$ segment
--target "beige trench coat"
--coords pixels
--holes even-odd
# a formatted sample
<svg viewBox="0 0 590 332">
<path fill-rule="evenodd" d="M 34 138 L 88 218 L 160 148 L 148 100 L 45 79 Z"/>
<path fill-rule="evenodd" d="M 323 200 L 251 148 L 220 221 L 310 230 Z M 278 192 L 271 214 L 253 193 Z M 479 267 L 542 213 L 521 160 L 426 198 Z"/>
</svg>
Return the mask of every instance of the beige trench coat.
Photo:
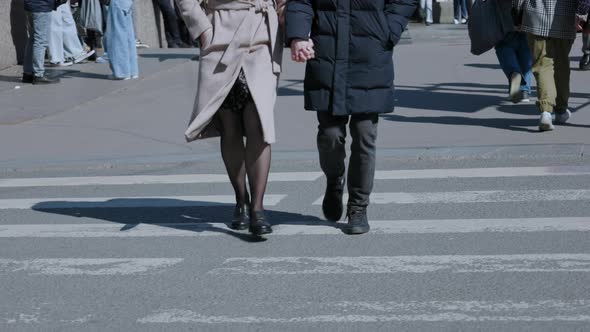
<svg viewBox="0 0 590 332">
<path fill-rule="evenodd" d="M 265 141 L 270 144 L 275 142 L 274 110 L 282 57 L 282 32 L 279 23 L 274 0 L 207 0 L 206 5 L 200 3 L 204 0 L 176 0 L 192 38 L 196 39 L 209 28 L 213 28 L 213 38 L 210 46 L 201 50 L 197 95 L 189 126 L 185 134 L 187 141 L 191 141 L 220 135 L 215 115 L 229 93 L 242 67 L 253 99 L 258 112 Z"/>
</svg>

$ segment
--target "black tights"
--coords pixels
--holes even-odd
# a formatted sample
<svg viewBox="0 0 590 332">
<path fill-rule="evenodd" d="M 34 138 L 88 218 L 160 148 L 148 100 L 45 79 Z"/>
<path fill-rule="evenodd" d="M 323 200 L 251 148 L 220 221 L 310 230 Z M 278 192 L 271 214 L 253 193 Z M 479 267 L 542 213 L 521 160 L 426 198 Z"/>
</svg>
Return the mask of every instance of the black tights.
<svg viewBox="0 0 590 332">
<path fill-rule="evenodd" d="M 237 112 L 226 109 L 220 109 L 219 116 L 222 124 L 221 147 L 222 156 L 226 169 L 235 192 L 237 203 L 241 205 L 248 203 L 248 192 L 246 186 L 246 175 L 248 179 L 251 195 L 251 208 L 255 211 L 263 211 L 263 199 L 267 184 L 271 158 L 271 147 L 264 140 L 261 124 L 255 105 L 251 100 L 242 112 Z M 247 139 L 244 145 L 244 135 Z"/>
</svg>

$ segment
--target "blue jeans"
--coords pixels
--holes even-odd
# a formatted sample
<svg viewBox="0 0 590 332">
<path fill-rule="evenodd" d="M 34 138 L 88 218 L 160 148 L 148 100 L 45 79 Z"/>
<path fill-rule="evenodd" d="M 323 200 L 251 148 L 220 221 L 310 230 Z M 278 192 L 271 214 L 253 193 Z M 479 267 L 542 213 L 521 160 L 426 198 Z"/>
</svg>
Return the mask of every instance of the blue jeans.
<svg viewBox="0 0 590 332">
<path fill-rule="evenodd" d="M 105 35 L 105 42 L 108 53 L 113 74 L 117 78 L 129 78 L 139 75 L 138 63 L 132 14 L 133 0 L 111 0 L 108 10 L 107 19 L 107 27 Z"/>
<path fill-rule="evenodd" d="M 45 73 L 44 64 L 46 51 L 48 44 L 48 37 L 51 19 L 51 12 L 27 12 L 27 18 L 30 34 L 26 48 L 23 63 L 23 72 L 38 77 L 43 77 Z"/>
<path fill-rule="evenodd" d="M 468 0 L 454 0 L 454 17 L 456 20 L 460 20 L 461 18 L 468 19 L 467 1 Z"/>
<path fill-rule="evenodd" d="M 533 77 L 532 68 L 532 55 L 528 43 L 526 34 L 521 32 L 512 32 L 507 35 L 505 39 L 496 46 L 495 50 L 501 67 L 505 74 L 509 79 L 513 73 L 519 73 L 523 78 L 521 85 L 521 91 L 531 92 L 531 85 Z"/>
</svg>

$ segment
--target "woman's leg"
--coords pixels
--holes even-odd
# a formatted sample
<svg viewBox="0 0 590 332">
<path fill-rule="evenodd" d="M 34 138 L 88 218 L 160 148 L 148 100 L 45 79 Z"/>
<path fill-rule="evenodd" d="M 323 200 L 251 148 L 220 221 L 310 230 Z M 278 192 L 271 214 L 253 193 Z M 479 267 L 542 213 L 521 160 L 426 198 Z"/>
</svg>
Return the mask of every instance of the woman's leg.
<svg viewBox="0 0 590 332">
<path fill-rule="evenodd" d="M 222 125 L 221 146 L 221 154 L 231 183 L 234 190 L 238 206 L 242 206 L 248 203 L 248 195 L 246 185 L 245 148 L 243 138 L 242 114 L 228 109 L 221 109 L 218 114 Z"/>
<path fill-rule="evenodd" d="M 246 167 L 252 199 L 252 211 L 263 211 L 263 200 L 266 189 L 270 169 L 271 157 L 271 146 L 264 141 L 264 137 L 258 113 L 254 102 L 250 102 L 243 110 L 243 122 L 247 140 L 245 157 Z"/>
<path fill-rule="evenodd" d="M 517 53 L 521 70 L 522 75 L 524 79 L 523 81 L 522 90 L 531 93 L 531 88 L 533 77 L 532 67 L 533 65 L 532 57 L 530 49 L 528 43 L 527 35 L 525 33 L 519 32 L 517 38 L 518 42 L 518 46 Z"/>
</svg>

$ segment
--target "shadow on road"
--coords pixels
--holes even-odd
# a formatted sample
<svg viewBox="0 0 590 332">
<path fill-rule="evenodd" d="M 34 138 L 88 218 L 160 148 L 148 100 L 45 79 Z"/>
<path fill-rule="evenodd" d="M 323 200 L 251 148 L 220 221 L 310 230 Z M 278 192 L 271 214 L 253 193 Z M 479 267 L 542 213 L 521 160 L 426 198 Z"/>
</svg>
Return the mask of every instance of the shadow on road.
<svg viewBox="0 0 590 332">
<path fill-rule="evenodd" d="M 495 85 L 472 83 L 444 83 L 424 87 L 400 85 L 396 87 L 396 107 L 443 112 L 464 113 L 464 116 L 449 115 L 433 116 L 405 116 L 394 114 L 383 115 L 382 118 L 386 120 L 401 122 L 442 124 L 449 125 L 456 125 L 477 126 L 524 132 L 538 132 L 524 127 L 537 127 L 538 117 L 539 112 L 534 102 L 522 104 L 512 104 L 506 101 L 507 85 Z M 513 114 L 531 116 L 531 119 L 497 118 L 475 118 L 470 115 L 492 107 L 500 113 Z M 585 99 L 587 101 L 576 107 L 571 107 L 570 110 L 574 113 L 590 105 L 590 94 L 582 93 L 572 93 L 571 98 Z M 571 124 L 572 127 L 586 127 L 588 126 Z"/>
<path fill-rule="evenodd" d="M 32 209 L 39 212 L 75 217 L 91 218 L 121 224 L 121 233 L 142 224 L 158 225 L 175 229 L 198 232 L 215 232 L 229 235 L 246 242 L 257 242 L 264 241 L 264 238 L 253 236 L 246 231 L 242 232 L 216 226 L 211 223 L 224 223 L 229 224 L 233 210 L 233 206 L 219 203 L 186 201 L 174 199 L 156 198 L 123 198 L 99 202 L 83 202 L 49 201 L 36 204 Z M 274 225 L 289 224 L 316 226 L 337 225 L 332 223 L 328 223 L 314 216 L 270 210 L 266 210 L 267 219 Z M 206 205 L 197 207 L 193 205 Z M 196 223 L 200 227 L 194 227 Z"/>
<path fill-rule="evenodd" d="M 158 59 L 160 63 L 169 60 L 184 60 L 182 59 L 189 60 L 197 61 L 199 60 L 199 56 L 195 54 L 191 53 L 149 53 L 145 54 L 139 54 L 139 56 L 143 58 L 154 59 Z"/>
</svg>

